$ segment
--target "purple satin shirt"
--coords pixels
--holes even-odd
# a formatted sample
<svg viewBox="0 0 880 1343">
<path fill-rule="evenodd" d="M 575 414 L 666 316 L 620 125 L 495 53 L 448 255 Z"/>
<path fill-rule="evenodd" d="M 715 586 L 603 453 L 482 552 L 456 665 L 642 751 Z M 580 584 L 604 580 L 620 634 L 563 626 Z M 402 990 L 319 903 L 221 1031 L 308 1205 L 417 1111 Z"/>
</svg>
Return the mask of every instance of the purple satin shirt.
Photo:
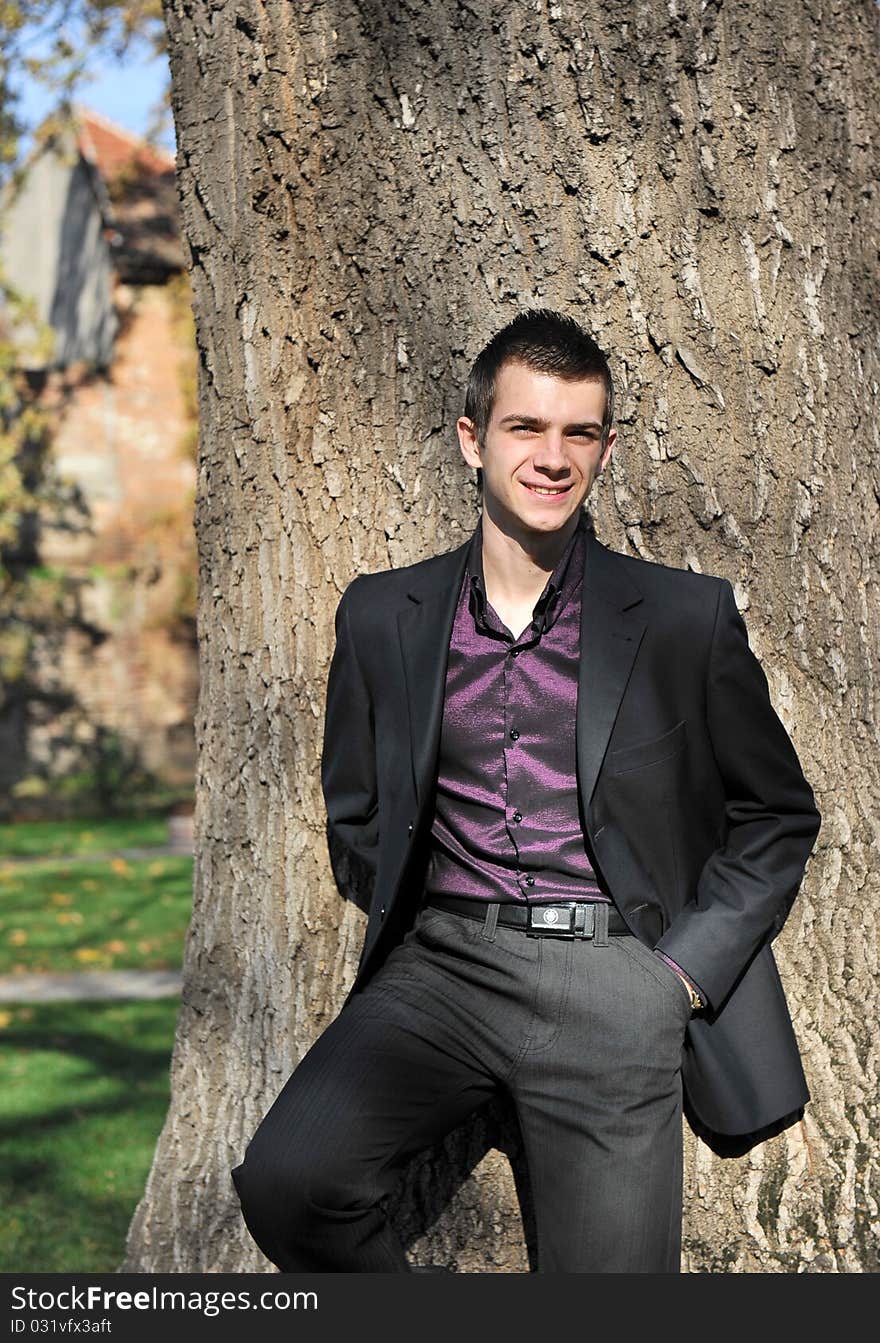
<svg viewBox="0 0 880 1343">
<path fill-rule="evenodd" d="M 608 901 L 588 858 L 579 812 L 576 776 L 575 719 L 577 702 L 581 596 L 585 554 L 584 533 L 586 515 L 581 512 L 576 529 L 534 608 L 531 624 L 515 639 L 486 599 L 482 562 L 482 519 L 474 531 L 450 640 L 439 757 L 436 804 L 426 882 L 427 896 L 450 895 L 493 901 L 534 902 L 575 898 Z"/>
<path fill-rule="evenodd" d="M 612 902 L 589 862 L 580 815 L 576 770 L 576 718 L 580 648 L 581 595 L 585 560 L 587 515 L 581 511 L 575 531 L 533 609 L 531 624 L 515 639 L 486 599 L 482 557 L 482 518 L 473 533 L 450 640 L 438 766 L 436 801 L 425 884 L 425 897 L 454 896 L 486 901 L 530 903 L 573 899 Z M 672 968 L 684 973 L 667 955 L 657 952 Z"/>
</svg>

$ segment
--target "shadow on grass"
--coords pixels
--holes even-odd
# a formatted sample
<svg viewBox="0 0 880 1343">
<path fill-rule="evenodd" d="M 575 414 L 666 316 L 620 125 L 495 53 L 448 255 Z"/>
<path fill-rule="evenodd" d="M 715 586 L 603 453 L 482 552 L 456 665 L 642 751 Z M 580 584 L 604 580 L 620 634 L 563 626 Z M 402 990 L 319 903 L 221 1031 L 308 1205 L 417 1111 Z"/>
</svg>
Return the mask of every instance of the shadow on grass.
<svg viewBox="0 0 880 1343">
<path fill-rule="evenodd" d="M 169 1100 L 169 1067 L 179 1003 L 177 998 L 142 1002 L 66 1003 L 11 1007 L 0 1042 L 0 1198 L 8 1212 L 0 1228 L 0 1272 L 114 1271 L 123 1257 L 126 1231 L 143 1188 Z"/>
</svg>

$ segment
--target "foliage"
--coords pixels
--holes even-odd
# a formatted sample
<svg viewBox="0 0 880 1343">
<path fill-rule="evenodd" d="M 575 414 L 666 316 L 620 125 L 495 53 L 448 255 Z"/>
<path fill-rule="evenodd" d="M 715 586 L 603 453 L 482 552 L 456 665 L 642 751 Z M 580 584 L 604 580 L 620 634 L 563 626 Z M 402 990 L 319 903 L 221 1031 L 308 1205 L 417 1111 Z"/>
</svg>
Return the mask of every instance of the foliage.
<svg viewBox="0 0 880 1343">
<path fill-rule="evenodd" d="M 32 354 L 41 364 L 51 351 L 52 330 L 37 321 L 33 303 L 18 292 L 0 266 L 0 707 L 24 680 L 35 634 L 53 609 L 63 609 L 69 585 L 65 575 L 35 577 L 33 544 L 40 518 L 55 517 L 64 506 L 63 487 L 51 477 L 49 458 L 51 418 L 39 401 L 39 389 L 23 370 Z M 98 47 L 121 59 L 136 39 L 147 40 L 158 53 L 165 45 L 160 0 L 9 0 L 0 0 L 0 189 L 5 188 L 4 208 L 11 203 L 22 172 L 18 146 L 23 132 L 11 75 L 24 73 L 50 90 L 57 102 L 56 111 L 41 124 L 40 137 L 51 135 L 71 118 L 71 98 L 82 80 L 86 57 Z M 21 331 L 31 332 L 23 347 Z"/>
<path fill-rule="evenodd" d="M 17 291 L 0 269 L 0 712 L 21 719 L 39 688 L 31 684 L 31 669 L 59 644 L 61 632 L 79 617 L 81 576 L 40 564 L 38 542 L 45 527 L 81 531 L 91 523 L 76 483 L 57 477 L 51 449 L 57 405 L 50 405 L 51 375 L 26 371 L 51 362 L 53 332 L 38 322 L 33 304 Z M 31 154 L 20 156 L 24 126 L 19 122 L 14 84 L 23 75 L 39 82 L 51 93 L 55 110 L 36 130 L 36 147 L 74 124 L 73 99 L 84 79 L 87 60 L 97 52 L 117 60 L 124 59 L 135 42 L 146 43 L 156 55 L 165 51 L 165 32 L 160 0 L 0 0 L 0 222 L 23 180 Z M 165 573 L 168 581 L 152 595 L 150 623 L 186 639 L 194 638 L 197 570 L 192 522 L 194 499 L 184 491 L 171 511 L 139 514 L 137 534 L 132 535 L 131 563 L 114 585 L 114 575 L 105 576 L 123 601 L 131 598 L 133 570 Z M 56 792 L 65 805 L 98 799 L 112 808 L 121 795 L 154 791 L 155 780 L 137 776 L 136 763 L 110 738 L 97 741 L 84 770 L 59 782 L 35 774 L 19 779 L 13 791 L 20 801 Z M 184 400 L 192 416 L 179 447 L 188 458 L 196 457 L 195 346 L 188 279 L 184 274 L 169 284 L 180 345 Z M 154 125 L 145 137 L 158 132 L 167 97 L 154 112 Z M 72 393 L 61 383 L 52 393 L 55 401 Z"/>
<path fill-rule="evenodd" d="M 35 634 L 50 612 L 63 606 L 67 584 L 63 575 L 53 581 L 35 570 L 34 540 L 40 519 L 57 516 L 59 501 L 57 482 L 53 481 L 49 464 L 50 418 L 27 374 L 19 366 L 23 347 L 0 330 L 0 709 L 8 701 L 12 687 L 24 681 Z M 5 280 L 0 269 L 0 302 L 14 321 L 29 317 L 36 328 L 32 304 L 25 302 Z M 44 351 L 53 333 L 42 326 L 32 344 Z"/>
<path fill-rule="evenodd" d="M 136 41 L 145 41 L 157 55 L 166 48 L 161 0 L 0 0 L 0 174 L 15 168 L 22 129 L 16 110 L 11 74 L 23 73 L 51 91 L 57 110 L 43 128 L 43 134 L 51 134 L 69 117 L 71 100 L 83 82 L 87 58 L 98 50 L 121 61 Z"/>
</svg>

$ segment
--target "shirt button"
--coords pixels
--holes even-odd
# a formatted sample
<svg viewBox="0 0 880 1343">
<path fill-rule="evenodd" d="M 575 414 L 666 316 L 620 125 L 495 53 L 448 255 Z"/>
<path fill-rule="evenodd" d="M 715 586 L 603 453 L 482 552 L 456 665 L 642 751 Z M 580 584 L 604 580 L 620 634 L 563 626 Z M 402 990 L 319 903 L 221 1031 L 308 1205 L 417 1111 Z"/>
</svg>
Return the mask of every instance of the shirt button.
<svg viewBox="0 0 880 1343">
<path fill-rule="evenodd" d="M 530 887 L 535 884 L 535 878 L 532 876 L 528 876 L 526 879 L 526 885 Z"/>
<path fill-rule="evenodd" d="M 513 814 L 512 820 L 516 823 L 522 822 L 522 813 L 517 810 Z"/>
<path fill-rule="evenodd" d="M 520 650 L 515 648 L 516 649 L 511 649 L 510 655 L 515 658 L 519 655 Z"/>
<path fill-rule="evenodd" d="M 513 728 L 509 733 L 511 740 L 515 741 L 519 739 L 520 735 L 519 731 Z"/>
</svg>

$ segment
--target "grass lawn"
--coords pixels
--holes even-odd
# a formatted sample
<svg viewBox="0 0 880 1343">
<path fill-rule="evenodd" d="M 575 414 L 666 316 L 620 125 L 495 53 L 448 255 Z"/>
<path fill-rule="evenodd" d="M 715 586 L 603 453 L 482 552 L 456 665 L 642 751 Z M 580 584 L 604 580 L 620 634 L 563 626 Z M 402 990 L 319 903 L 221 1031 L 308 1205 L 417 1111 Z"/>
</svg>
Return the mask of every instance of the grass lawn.
<svg viewBox="0 0 880 1343">
<path fill-rule="evenodd" d="M 168 1074 L 179 999 L 0 1005 L 0 1232 L 0 1272 L 114 1272 L 123 1257 L 126 1231 L 143 1188 L 168 1105 Z M 0 827 L 0 974 L 124 968 L 174 968 L 179 966 L 191 908 L 192 857 L 162 854 L 138 861 L 96 856 L 111 849 L 165 845 L 168 825 L 161 818 L 78 822 L 32 822 Z M 17 866 L 8 860 L 24 856 L 35 860 Z"/>
<path fill-rule="evenodd" d="M 16 865 L 0 858 L 0 974 L 132 968 L 145 969 L 175 969 L 181 962 L 184 937 L 191 911 L 193 861 L 191 856 L 162 854 L 153 859 L 79 858 L 73 863 L 62 857 L 46 858 Z M 111 822 L 99 837 L 94 850 L 111 848 L 117 822 Z"/>
<path fill-rule="evenodd" d="M 168 1073 L 179 1001 L 175 998 L 141 1002 L 0 1005 L 0 1198 L 5 1213 L 0 1222 L 0 1272 L 113 1272 L 122 1259 L 128 1225 L 141 1195 L 169 1100 Z"/>
<path fill-rule="evenodd" d="M 0 858 L 27 857 L 47 857 L 94 853 L 109 849 L 160 846 L 168 842 L 168 823 L 164 816 L 130 817 L 120 817 L 54 821 L 29 821 L 0 825 Z"/>
</svg>

